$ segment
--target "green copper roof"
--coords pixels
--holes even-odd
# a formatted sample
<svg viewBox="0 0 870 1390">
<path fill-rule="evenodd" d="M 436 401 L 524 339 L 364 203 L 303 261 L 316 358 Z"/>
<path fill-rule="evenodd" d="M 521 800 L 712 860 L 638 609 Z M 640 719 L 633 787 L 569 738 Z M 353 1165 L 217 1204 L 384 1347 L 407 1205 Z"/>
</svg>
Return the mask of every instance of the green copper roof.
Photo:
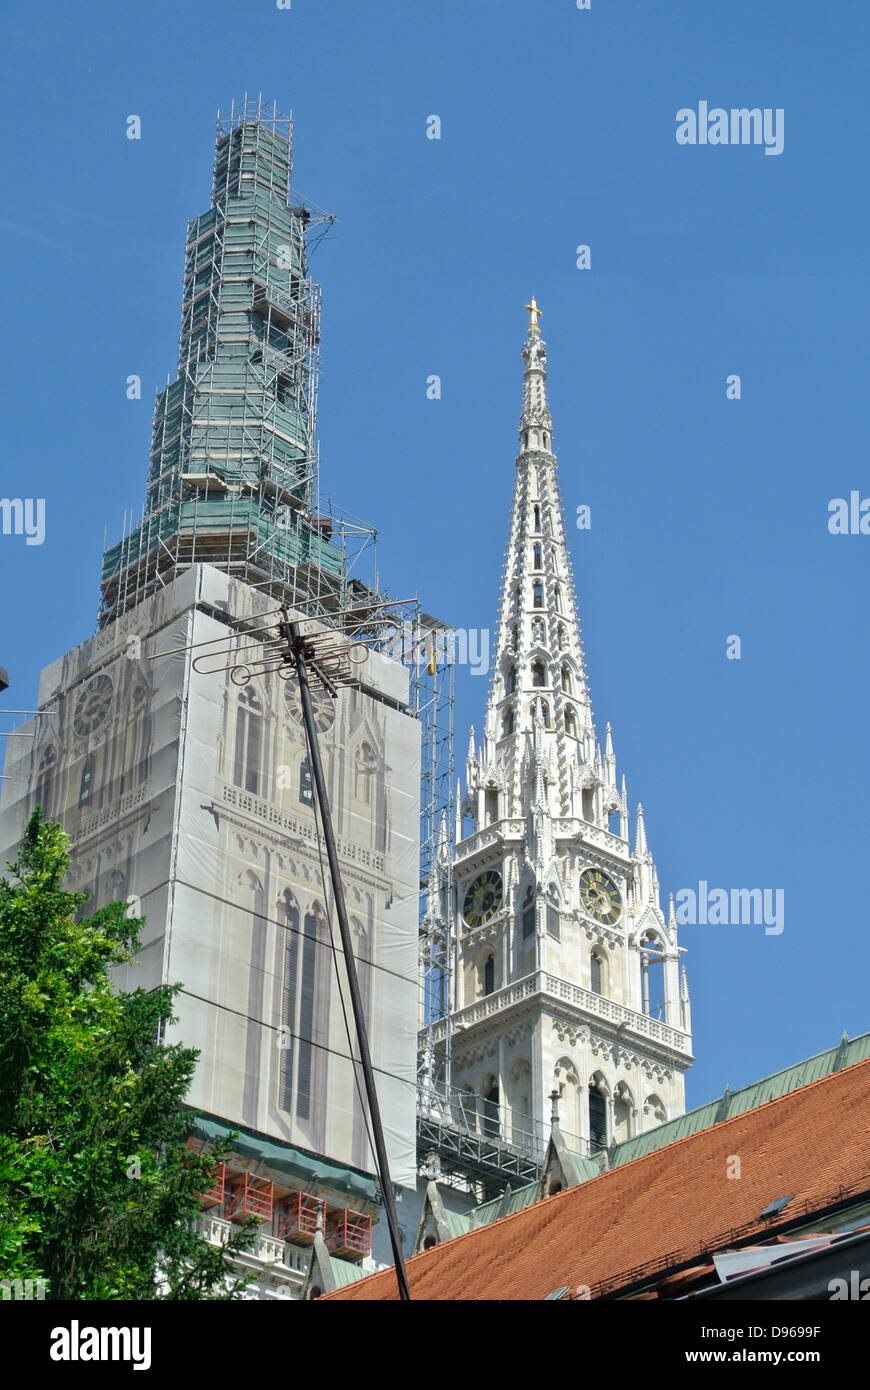
<svg viewBox="0 0 870 1390">
<path fill-rule="evenodd" d="M 721 1097 L 640 1135 L 613 1146 L 609 1153 L 610 1167 L 618 1166 L 709 1126 L 748 1111 L 870 1056 L 870 1032 L 851 1040 L 846 1037 L 836 1046 L 733 1092 L 727 1089 Z"/>
<path fill-rule="evenodd" d="M 242 1156 L 258 1159 L 269 1167 L 297 1182 L 301 1181 L 309 1187 L 319 1183 L 356 1198 L 371 1202 L 379 1202 L 377 1182 L 374 1178 L 257 1134 L 238 1130 L 238 1137 L 232 1141 L 233 1149 Z M 211 1117 L 199 1115 L 193 1125 L 194 1134 L 202 1138 L 225 1138 L 234 1131 L 234 1127 Z"/>
</svg>

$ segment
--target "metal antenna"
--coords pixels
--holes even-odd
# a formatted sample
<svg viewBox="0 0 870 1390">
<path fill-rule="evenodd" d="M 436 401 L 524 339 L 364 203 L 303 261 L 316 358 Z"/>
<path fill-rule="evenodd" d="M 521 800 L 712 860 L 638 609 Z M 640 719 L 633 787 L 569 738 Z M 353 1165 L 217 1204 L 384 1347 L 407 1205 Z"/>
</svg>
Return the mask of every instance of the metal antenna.
<svg viewBox="0 0 870 1390">
<path fill-rule="evenodd" d="M 370 1115 L 376 1156 L 394 1259 L 400 1300 L 409 1301 L 410 1297 L 375 1082 L 345 900 L 312 706 L 307 663 L 319 666 L 316 639 L 302 637 L 298 623 L 291 622 L 285 608 L 279 630 L 286 644 L 284 656 L 295 663 L 312 771 L 324 836 L 359 1048 L 360 1058 Z M 322 669 L 317 672 L 323 681 Z"/>
<path fill-rule="evenodd" d="M 193 668 L 202 675 L 228 671 L 232 683 L 245 686 L 255 673 L 276 673 L 284 680 L 297 676 L 309 757 L 326 849 L 370 1118 L 377 1171 L 383 1195 L 400 1301 L 411 1301 L 409 1289 L 362 1002 L 312 704 L 309 676 L 313 673 L 322 687 L 335 699 L 338 685 L 355 683 L 353 668 L 368 659 L 369 649 L 361 637 L 400 632 L 400 622 L 371 607 L 330 611 L 329 621 L 341 624 L 337 629 L 323 626 L 323 618 L 301 614 L 292 621 L 286 604 L 258 618 L 255 625 L 246 624 L 231 638 L 211 639 L 176 651 L 206 648 L 193 659 Z M 237 653 L 244 652 L 248 659 L 239 663 Z M 240 644 L 239 637 L 254 639 Z"/>
</svg>

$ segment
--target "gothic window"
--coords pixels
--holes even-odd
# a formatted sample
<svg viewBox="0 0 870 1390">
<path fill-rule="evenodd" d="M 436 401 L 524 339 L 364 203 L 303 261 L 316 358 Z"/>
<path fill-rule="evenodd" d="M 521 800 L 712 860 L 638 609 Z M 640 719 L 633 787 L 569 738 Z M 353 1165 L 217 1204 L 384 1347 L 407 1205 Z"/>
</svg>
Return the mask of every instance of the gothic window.
<svg viewBox="0 0 870 1390">
<path fill-rule="evenodd" d="M 281 1107 L 287 1111 L 292 1111 L 294 1054 L 295 1050 L 297 977 L 299 937 L 299 910 L 288 888 L 279 904 L 279 921 L 283 916 L 284 936 L 284 967 L 282 997 L 281 1074 Z"/>
<path fill-rule="evenodd" d="M 664 1123 L 667 1118 L 665 1106 L 657 1095 L 652 1094 L 646 1098 L 643 1108 L 644 1120 L 647 1128 Z"/>
<path fill-rule="evenodd" d="M 594 789 L 585 787 L 582 791 L 582 810 L 583 818 L 590 823 L 594 820 Z"/>
<path fill-rule="evenodd" d="M 484 1083 L 482 1111 L 482 1124 L 483 1132 L 491 1137 L 499 1134 L 500 1128 L 499 1106 L 500 1102 L 498 1082 L 494 1078 L 490 1078 Z"/>
<path fill-rule="evenodd" d="M 535 504 L 533 508 L 533 528 L 535 533 L 539 533 L 541 530 L 541 514 L 539 505 Z"/>
<path fill-rule="evenodd" d="M 610 833 L 619 836 L 621 832 L 621 828 L 620 813 L 618 808 L 613 808 L 609 813 L 609 829 Z"/>
<path fill-rule="evenodd" d="M 533 717 L 537 717 L 537 710 L 540 709 L 543 721 L 544 727 L 548 729 L 552 727 L 551 722 L 549 704 L 544 699 L 540 699 L 534 702 L 532 709 Z"/>
<path fill-rule="evenodd" d="M 532 677 L 532 684 L 536 687 L 544 687 L 546 684 L 546 673 L 544 663 L 540 661 L 535 661 L 532 665 L 531 671 Z"/>
<path fill-rule="evenodd" d="M 622 1142 L 632 1136 L 632 1119 L 634 1108 L 633 1098 L 629 1089 L 624 1082 L 620 1082 L 616 1088 L 614 1095 L 613 1120 L 614 1131 L 613 1138 L 615 1143 Z"/>
<path fill-rule="evenodd" d="M 572 706 L 567 706 L 564 715 L 564 725 L 566 734 L 570 737 L 577 738 L 577 724 L 575 712 Z"/>
<path fill-rule="evenodd" d="M 308 807 L 313 807 L 314 801 L 311 767 L 307 757 L 300 762 L 299 783 L 299 803 Z"/>
<path fill-rule="evenodd" d="M 497 822 L 499 818 L 499 794 L 497 788 L 491 787 L 485 789 L 485 802 L 486 824 L 493 824 Z"/>
<path fill-rule="evenodd" d="M 557 612 L 561 612 L 561 601 L 562 597 L 560 584 L 556 583 L 554 587 L 554 602 Z"/>
<path fill-rule="evenodd" d="M 561 666 L 561 685 L 564 693 L 569 694 L 573 693 L 571 672 L 567 665 Z"/>
<path fill-rule="evenodd" d="M 303 1120 L 312 1120 L 313 1099 L 322 1095 L 326 1083 L 324 1052 L 314 1046 L 315 1035 L 321 1031 L 329 1010 L 330 956 L 328 949 L 328 928 L 321 906 L 317 903 L 302 917 L 289 888 L 278 903 L 279 922 L 283 916 L 284 936 L 284 960 L 282 990 L 282 1017 L 280 1091 L 280 1107 Z"/>
<path fill-rule="evenodd" d="M 533 545 L 533 570 L 542 570 L 542 548 L 539 542 Z"/>
<path fill-rule="evenodd" d="M 354 762 L 354 796 L 364 804 L 370 805 L 373 797 L 373 786 L 376 762 L 374 753 L 370 745 L 363 743 L 356 751 Z"/>
<path fill-rule="evenodd" d="M 642 1007 L 645 1014 L 663 1020 L 665 1012 L 664 985 L 664 955 L 662 945 L 653 931 L 646 931 L 640 941 L 641 978 L 642 986 Z"/>
<path fill-rule="evenodd" d="M 540 609 L 544 607 L 543 600 L 543 587 L 541 582 L 538 581 L 533 584 L 533 607 Z"/>
<path fill-rule="evenodd" d="M 85 806 L 90 802 L 95 764 L 94 755 L 87 755 L 83 765 L 80 782 L 78 803 L 79 809 Z"/>
<path fill-rule="evenodd" d="M 262 704 L 255 691 L 248 685 L 238 699 L 234 759 L 233 781 L 235 785 L 255 794 L 260 794 L 262 777 L 260 765 L 262 742 Z"/>
<path fill-rule="evenodd" d="M 517 652 L 519 639 L 518 632 L 518 628 L 515 624 L 511 630 L 511 651 Z"/>
<path fill-rule="evenodd" d="M 35 797 L 35 803 L 41 806 L 46 815 L 51 809 L 53 783 L 56 770 L 56 750 L 50 746 L 44 752 L 40 759 Z"/>
<path fill-rule="evenodd" d="M 565 626 L 560 623 L 557 628 L 557 646 L 560 651 L 565 650 L 567 646 L 567 639 Z"/>
<path fill-rule="evenodd" d="M 534 619 L 532 623 L 532 640 L 534 645 L 543 645 L 545 640 L 545 632 L 543 620 L 539 619 Z"/>
<path fill-rule="evenodd" d="M 308 1120 L 310 1116 L 312 1089 L 313 1036 L 315 1007 L 318 948 L 318 918 L 312 910 L 305 916 L 301 943 L 302 953 L 300 978 L 299 1029 L 299 1055 L 297 1079 L 296 1113 L 299 1118 Z"/>
<path fill-rule="evenodd" d="M 484 996 L 492 994 L 495 990 L 495 960 L 493 952 L 489 952 L 485 958 L 483 963 L 482 980 L 482 992 Z"/>
<path fill-rule="evenodd" d="M 549 449 L 549 434 L 546 430 L 543 433 L 543 444 L 545 449 Z"/>
<path fill-rule="evenodd" d="M 592 992 L 598 995 L 603 995 L 603 986 L 604 964 L 600 951 L 596 948 L 592 953 L 590 959 L 590 987 Z"/>
<path fill-rule="evenodd" d="M 590 1082 L 588 1090 L 588 1110 L 590 1145 L 590 1149 L 593 1154 L 607 1148 L 607 1105 L 605 1096 L 600 1092 L 594 1082 Z"/>
<path fill-rule="evenodd" d="M 516 668 L 511 664 L 507 669 L 505 679 L 505 687 L 508 694 L 514 693 L 516 689 Z"/>
<path fill-rule="evenodd" d="M 532 884 L 528 884 L 525 891 L 522 908 L 522 936 L 524 940 L 534 936 L 536 928 L 535 913 L 534 889 Z"/>
<path fill-rule="evenodd" d="M 509 1100 L 511 1112 L 512 1138 L 515 1145 L 522 1147 L 528 1146 L 532 1136 L 531 1102 L 532 1086 L 531 1067 L 526 1059 L 519 1059 L 512 1068 L 509 1080 Z"/>
<path fill-rule="evenodd" d="M 503 715 L 502 724 L 502 739 L 510 736 L 514 731 L 514 715 L 512 710 L 508 709 Z"/>
<path fill-rule="evenodd" d="M 549 891 L 546 910 L 546 928 L 549 935 L 557 941 L 560 939 L 560 915 L 555 890 L 551 887 Z"/>
</svg>

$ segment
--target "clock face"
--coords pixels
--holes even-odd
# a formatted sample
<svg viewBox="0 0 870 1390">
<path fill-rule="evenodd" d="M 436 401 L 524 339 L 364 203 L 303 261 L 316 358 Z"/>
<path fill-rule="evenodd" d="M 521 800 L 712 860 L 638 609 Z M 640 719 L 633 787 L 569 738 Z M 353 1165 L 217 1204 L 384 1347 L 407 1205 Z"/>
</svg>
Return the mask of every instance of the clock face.
<svg viewBox="0 0 870 1390">
<path fill-rule="evenodd" d="M 502 881 L 500 876 L 495 870 L 489 870 L 478 876 L 470 885 L 465 895 L 463 906 L 463 914 L 469 926 L 476 927 L 489 921 L 501 908 L 503 899 L 502 892 Z"/>
<path fill-rule="evenodd" d="M 73 730 L 79 736 L 84 737 L 91 733 L 106 717 L 110 709 L 113 696 L 113 685 L 109 676 L 104 674 L 98 676 L 87 685 L 79 698 L 73 719 Z"/>
<path fill-rule="evenodd" d="M 325 733 L 331 728 L 335 718 L 334 700 L 326 691 L 311 689 L 311 697 L 315 727 L 319 734 Z M 285 683 L 284 693 L 287 712 L 296 723 L 303 724 L 303 711 L 298 683 L 292 679 Z"/>
<path fill-rule="evenodd" d="M 601 870 L 596 868 L 587 868 L 580 874 L 580 889 L 581 899 L 587 911 L 598 921 L 607 925 L 613 925 L 618 921 L 621 911 L 621 898 L 618 888 L 611 878 Z"/>
</svg>

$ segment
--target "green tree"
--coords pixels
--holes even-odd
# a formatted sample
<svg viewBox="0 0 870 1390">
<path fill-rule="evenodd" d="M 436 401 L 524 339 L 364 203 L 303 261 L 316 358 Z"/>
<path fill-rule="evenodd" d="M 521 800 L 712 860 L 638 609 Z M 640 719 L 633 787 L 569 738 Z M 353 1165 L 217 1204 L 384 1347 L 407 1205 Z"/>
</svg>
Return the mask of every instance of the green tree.
<svg viewBox="0 0 870 1390">
<path fill-rule="evenodd" d="M 70 841 L 59 825 L 44 820 L 38 807 L 30 819 L 9 879 L 0 879 L 0 1278 L 45 1278 L 50 1299 L 206 1299 L 233 1297 L 253 1276 L 234 1273 L 226 1258 L 249 1244 L 253 1220 L 220 1249 L 207 1244 L 190 1226 L 201 1210 L 200 1194 L 212 1185 L 215 1162 L 227 1155 L 229 1142 L 198 1155 L 186 1146 L 194 1115 L 183 1106 L 199 1054 L 195 1049 L 160 1042 L 173 1018 L 173 1000 L 180 986 L 118 993 L 112 990 L 108 970 L 131 959 L 140 945 L 141 919 L 129 919 L 127 904 L 113 902 L 83 920 L 78 915 L 90 895 L 65 891 L 62 885 L 70 863 Z"/>
</svg>

